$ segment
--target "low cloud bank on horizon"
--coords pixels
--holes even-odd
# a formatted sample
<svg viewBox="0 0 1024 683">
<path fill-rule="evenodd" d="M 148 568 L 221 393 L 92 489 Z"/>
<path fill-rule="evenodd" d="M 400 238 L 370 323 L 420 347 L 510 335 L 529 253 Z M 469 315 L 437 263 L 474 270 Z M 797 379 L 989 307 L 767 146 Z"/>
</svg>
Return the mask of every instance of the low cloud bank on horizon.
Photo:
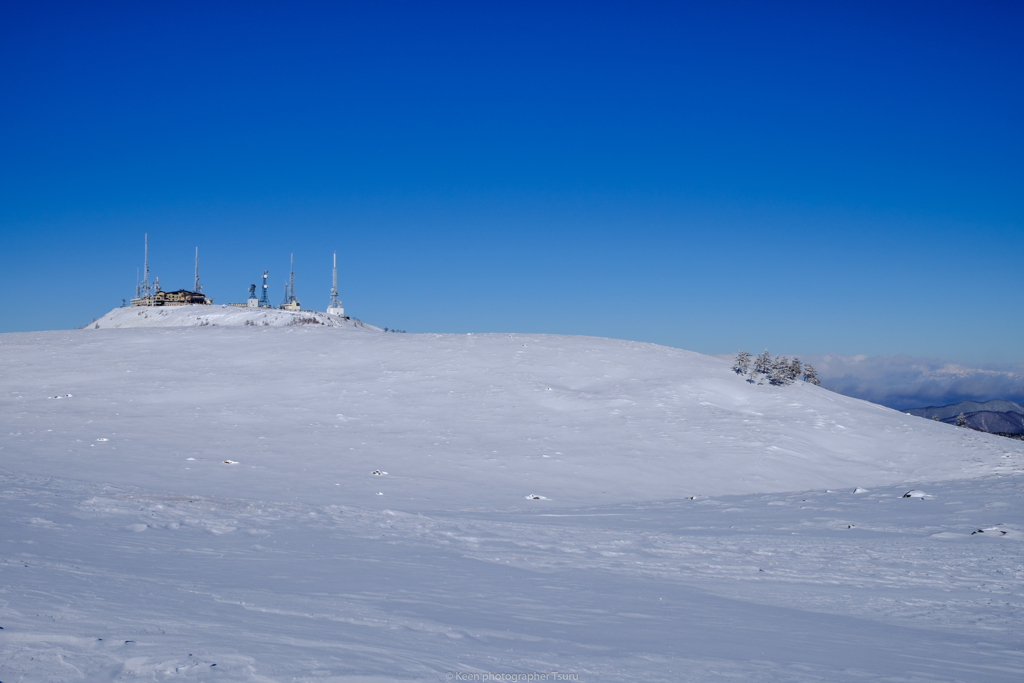
<svg viewBox="0 0 1024 683">
<path fill-rule="evenodd" d="M 1024 364 L 980 367 L 971 367 L 932 358 L 921 358 L 904 355 L 867 357 L 863 356 L 843 356 L 831 354 L 822 356 L 808 356 L 805 360 L 814 364 L 824 387 L 841 394 L 863 399 L 897 409 L 945 405 L 969 399 L 979 401 L 1002 399 L 1024 404 Z"/>
</svg>

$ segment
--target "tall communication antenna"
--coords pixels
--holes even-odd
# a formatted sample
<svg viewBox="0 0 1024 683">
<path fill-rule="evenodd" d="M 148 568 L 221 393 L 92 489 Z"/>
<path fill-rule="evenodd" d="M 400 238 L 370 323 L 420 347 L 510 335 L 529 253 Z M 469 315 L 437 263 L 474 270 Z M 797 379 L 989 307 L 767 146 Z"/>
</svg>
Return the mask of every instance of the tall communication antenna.
<svg viewBox="0 0 1024 683">
<path fill-rule="evenodd" d="M 291 303 L 295 302 L 294 284 L 294 254 L 291 254 L 290 269 L 289 286 L 288 303 Z"/>
<path fill-rule="evenodd" d="M 294 253 L 291 256 L 291 265 L 289 279 L 285 286 L 285 291 L 284 300 L 280 308 L 288 310 L 300 310 L 300 302 L 295 298 L 294 285 Z"/>
<path fill-rule="evenodd" d="M 271 306 L 269 302 L 268 287 L 268 270 L 263 270 L 262 293 L 259 302 L 259 307 L 263 307 L 270 308 Z"/>
<path fill-rule="evenodd" d="M 336 253 L 335 251 L 333 258 L 332 285 L 329 305 L 327 311 L 328 314 L 337 315 L 344 315 L 344 310 L 341 303 L 338 298 L 337 283 L 337 264 Z"/>
<path fill-rule="evenodd" d="M 196 247 L 195 258 L 195 272 L 194 285 L 193 292 L 200 293 L 202 288 L 199 283 L 198 268 L 198 247 Z"/>
<path fill-rule="evenodd" d="M 144 233 L 144 274 L 142 282 L 139 285 L 139 294 L 142 298 L 150 295 L 151 291 L 148 279 L 149 274 L 148 261 L 148 233 Z"/>
</svg>

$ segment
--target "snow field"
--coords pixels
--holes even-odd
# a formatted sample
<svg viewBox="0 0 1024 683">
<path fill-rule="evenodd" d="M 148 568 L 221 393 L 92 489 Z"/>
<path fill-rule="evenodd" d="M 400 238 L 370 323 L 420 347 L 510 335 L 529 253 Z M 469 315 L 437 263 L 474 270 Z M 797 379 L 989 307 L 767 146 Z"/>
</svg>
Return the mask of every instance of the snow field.
<svg viewBox="0 0 1024 683">
<path fill-rule="evenodd" d="M 779 388 L 748 385 L 721 360 L 675 349 L 615 340 L 537 335 L 413 335 L 315 325 L 251 326 L 241 317 L 229 324 L 0 335 L 0 680 L 440 681 L 450 672 L 574 672 L 581 680 L 1016 681 L 1024 677 L 1024 443 L 920 419 L 803 384 Z"/>
<path fill-rule="evenodd" d="M 79 681 L 78 673 L 109 673 L 109 680 L 207 680 L 215 663 L 217 680 L 442 680 L 446 671 L 564 671 L 580 673 L 581 680 L 795 680 L 1020 680 L 1024 572 L 1020 477 L 995 477 L 928 485 L 928 498 L 903 499 L 900 486 L 865 493 L 810 491 L 536 511 L 407 513 L 401 511 L 174 495 L 26 476 L 9 476 L 0 481 L 0 513 L 8 522 L 1 572 L 4 576 L 2 649 L 7 675 L 44 672 L 49 681 Z M 1008 535 L 971 535 L 981 527 L 1004 527 Z"/>
</svg>

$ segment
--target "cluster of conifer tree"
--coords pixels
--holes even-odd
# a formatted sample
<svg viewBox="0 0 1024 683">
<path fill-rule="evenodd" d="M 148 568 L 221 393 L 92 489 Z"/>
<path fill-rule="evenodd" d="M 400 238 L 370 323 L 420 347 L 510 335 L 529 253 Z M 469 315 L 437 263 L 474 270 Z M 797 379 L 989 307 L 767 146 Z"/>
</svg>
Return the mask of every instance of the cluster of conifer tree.
<svg viewBox="0 0 1024 683">
<path fill-rule="evenodd" d="M 750 383 L 763 384 L 766 380 L 770 385 L 779 386 L 791 384 L 798 379 L 802 379 L 809 384 L 820 385 L 816 370 L 810 363 L 803 363 L 797 358 L 790 359 L 784 356 L 776 356 L 772 357 L 767 350 L 755 357 L 741 349 L 737 355 L 732 369 L 739 375 L 746 375 Z"/>
</svg>

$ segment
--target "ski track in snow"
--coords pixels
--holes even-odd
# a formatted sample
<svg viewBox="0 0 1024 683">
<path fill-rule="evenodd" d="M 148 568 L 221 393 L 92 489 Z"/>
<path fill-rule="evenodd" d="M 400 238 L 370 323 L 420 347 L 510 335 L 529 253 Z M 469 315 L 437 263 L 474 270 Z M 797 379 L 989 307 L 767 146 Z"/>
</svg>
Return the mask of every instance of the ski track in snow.
<svg viewBox="0 0 1024 683">
<path fill-rule="evenodd" d="M 715 359 L 647 344 L 539 335 L 394 335 L 354 329 L 203 330 L 102 330 L 0 336 L 0 680 L 441 681 L 451 672 L 575 672 L 579 680 L 1020 681 L 1024 675 L 1024 444 L 941 425 L 806 386 L 750 387 Z"/>
</svg>

